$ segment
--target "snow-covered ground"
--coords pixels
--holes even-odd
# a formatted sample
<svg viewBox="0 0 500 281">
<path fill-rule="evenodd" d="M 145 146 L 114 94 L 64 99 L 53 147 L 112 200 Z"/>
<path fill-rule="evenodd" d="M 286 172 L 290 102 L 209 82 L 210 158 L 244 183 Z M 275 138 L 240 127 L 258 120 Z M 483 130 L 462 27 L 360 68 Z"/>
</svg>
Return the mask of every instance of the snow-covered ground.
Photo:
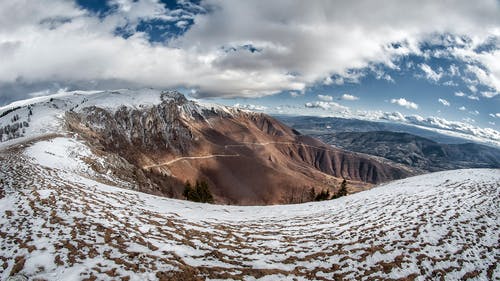
<svg viewBox="0 0 500 281">
<path fill-rule="evenodd" d="M 0 181 L 4 194 L 0 201 L 0 280 L 18 272 L 34 279 L 59 280 L 119 280 L 194 280 L 198 279 L 273 280 L 365 280 L 406 278 L 410 280 L 447 279 L 499 280 L 500 276 L 500 171 L 484 169 L 449 171 L 408 178 L 335 200 L 295 205 L 241 207 L 209 205 L 162 198 L 119 188 L 109 183 L 105 184 L 95 178 L 83 158 L 90 155 L 84 144 L 75 139 L 60 137 L 38 142 L 27 148 L 0 151 Z"/>
</svg>

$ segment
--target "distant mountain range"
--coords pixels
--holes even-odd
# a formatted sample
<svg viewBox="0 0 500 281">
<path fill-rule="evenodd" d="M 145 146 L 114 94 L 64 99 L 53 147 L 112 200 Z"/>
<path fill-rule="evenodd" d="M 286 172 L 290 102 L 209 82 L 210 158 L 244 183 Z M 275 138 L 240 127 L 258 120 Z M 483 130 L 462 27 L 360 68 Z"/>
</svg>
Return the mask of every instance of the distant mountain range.
<svg viewBox="0 0 500 281">
<path fill-rule="evenodd" d="M 500 168 L 500 150 L 483 145 L 473 143 L 451 144 L 443 144 L 421 137 L 406 133 L 382 131 L 373 131 L 371 132 L 344 132 L 313 135 L 315 137 L 339 148 L 379 156 L 396 162 L 427 171 L 435 171 L 465 168 Z"/>
<path fill-rule="evenodd" d="M 429 139 L 439 143 L 456 144 L 464 143 L 473 141 L 493 147 L 500 148 L 500 146 L 495 145 L 495 142 L 484 142 L 483 139 L 474 139 L 473 137 L 463 138 L 464 135 L 458 135 L 451 131 L 437 130 L 435 128 L 421 127 L 415 125 L 405 124 L 394 122 L 370 121 L 350 118 L 328 117 L 304 116 L 272 115 L 276 118 L 280 120 L 289 126 L 304 133 L 312 135 L 326 133 L 349 132 L 387 131 L 408 133 Z"/>
</svg>

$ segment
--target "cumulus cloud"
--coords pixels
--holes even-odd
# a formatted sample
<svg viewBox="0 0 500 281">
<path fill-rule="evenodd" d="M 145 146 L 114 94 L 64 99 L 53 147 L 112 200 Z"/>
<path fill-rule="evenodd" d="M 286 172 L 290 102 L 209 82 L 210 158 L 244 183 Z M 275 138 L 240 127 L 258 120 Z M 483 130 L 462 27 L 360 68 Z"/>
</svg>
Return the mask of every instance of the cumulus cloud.
<svg viewBox="0 0 500 281">
<path fill-rule="evenodd" d="M 410 124 L 442 130 L 441 132 L 453 135 L 459 133 L 457 136 L 463 137 L 472 136 L 471 139 L 490 143 L 500 147 L 500 132 L 491 128 L 482 128 L 476 125 L 472 125 L 476 121 L 468 116 L 461 121 L 455 121 L 433 116 L 424 117 L 417 115 L 405 115 L 399 112 L 368 111 L 359 115 L 371 120 L 386 120 Z M 492 117 L 500 118 L 500 113 L 489 115 Z"/>
<path fill-rule="evenodd" d="M 391 99 L 390 103 L 396 104 L 400 106 L 404 107 L 408 109 L 414 109 L 414 110 L 418 109 L 418 104 L 415 103 L 407 100 L 404 98 L 401 98 L 397 99 Z"/>
<path fill-rule="evenodd" d="M 482 94 L 481 95 L 486 98 L 492 98 L 500 94 L 499 93 L 499 92 L 488 91 L 484 91 L 480 93 Z"/>
<path fill-rule="evenodd" d="M 460 72 L 459 67 L 454 64 L 452 64 L 451 66 L 450 64 L 449 71 L 449 75 L 452 76 L 459 76 L 460 74 Z"/>
<path fill-rule="evenodd" d="M 466 107 L 464 106 L 460 106 L 462 107 L 458 108 L 460 111 L 466 111 Z"/>
<path fill-rule="evenodd" d="M 349 111 L 349 108 L 345 106 L 343 106 L 335 102 L 315 101 L 317 102 L 307 102 L 305 105 L 306 108 L 320 108 L 325 110 L 340 111 L 342 112 Z"/>
<path fill-rule="evenodd" d="M 425 73 L 425 76 L 426 78 L 435 82 L 439 81 L 443 75 L 442 69 L 438 70 L 438 72 L 434 71 L 430 66 L 424 63 L 423 63 L 419 65 L 420 69 Z"/>
<path fill-rule="evenodd" d="M 460 92 L 455 92 L 454 95 L 458 97 L 464 97 L 465 95 L 465 93 L 458 91 Z"/>
<path fill-rule="evenodd" d="M 254 111 L 264 111 L 268 109 L 267 107 L 262 105 L 248 104 L 242 104 L 238 103 L 233 106 L 237 108 L 244 109 Z"/>
<path fill-rule="evenodd" d="M 359 97 L 353 95 L 347 94 L 343 94 L 341 98 L 341 99 L 351 101 L 359 100 Z"/>
<path fill-rule="evenodd" d="M 445 106 L 450 106 L 450 104 L 447 100 L 440 98 L 439 97 L 438 102 Z"/>
<path fill-rule="evenodd" d="M 480 100 L 478 99 L 480 98 L 475 95 L 468 95 L 467 98 L 471 100 Z"/>
<path fill-rule="evenodd" d="M 495 113 L 490 113 L 489 116 L 495 118 L 500 118 L 500 113 L 497 113 L 493 114 Z"/>
<path fill-rule="evenodd" d="M 317 96 L 318 98 L 319 99 L 323 101 L 333 101 L 333 97 L 328 95 L 319 95 Z"/>
<path fill-rule="evenodd" d="M 395 61 L 398 57 L 411 54 L 422 55 L 419 44 L 430 40 L 437 34 L 448 33 L 468 37 L 477 45 L 498 32 L 499 20 L 499 2 L 491 0 L 472 1 L 460 0 L 451 5 L 445 2 L 429 0 L 412 2 L 388 0 L 382 4 L 367 0 L 353 2 L 323 1 L 268 1 L 264 6 L 251 1 L 206 0 L 198 4 L 203 13 L 190 13 L 170 10 L 157 0 L 114 0 L 110 2 L 117 7 L 106 14 L 97 15 L 81 8 L 73 2 L 64 0 L 0 1 L 0 86 L 13 88 L 55 85 L 103 85 L 107 83 L 144 86 L 197 88 L 197 96 L 252 97 L 268 95 L 284 91 L 302 91 L 314 83 L 338 84 L 348 81 L 357 81 L 364 73 L 351 70 L 366 68 L 374 64 L 381 64 L 396 69 Z M 472 67 L 467 70 L 483 83 L 499 89 L 498 52 L 477 54 L 461 53 L 457 51 L 453 53 L 464 60 L 481 63 L 481 68 Z M 151 42 L 148 33 L 136 31 L 137 25 L 146 20 L 170 21 L 187 30 L 182 34 L 175 34 L 162 42 Z M 442 73 L 422 65 L 422 69 L 430 79 L 440 80 Z M 125 30 L 130 36 L 120 36 L 116 30 Z M 186 26 L 186 17 L 195 24 Z M 256 52 L 242 46 L 252 46 Z M 447 11 L 446 17 L 441 16 L 443 10 Z"/>
</svg>

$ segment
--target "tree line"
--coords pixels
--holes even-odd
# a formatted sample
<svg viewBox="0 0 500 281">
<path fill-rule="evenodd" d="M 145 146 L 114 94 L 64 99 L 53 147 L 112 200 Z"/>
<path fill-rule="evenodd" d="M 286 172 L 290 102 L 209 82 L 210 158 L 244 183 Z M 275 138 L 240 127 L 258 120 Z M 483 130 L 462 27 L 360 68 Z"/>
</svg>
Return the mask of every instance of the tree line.
<svg viewBox="0 0 500 281">
<path fill-rule="evenodd" d="M 193 187 L 189 181 L 186 181 L 184 188 L 183 195 L 187 200 L 196 202 L 207 203 L 213 203 L 214 201 L 213 195 L 211 193 L 209 189 L 208 185 L 206 181 L 196 181 L 196 183 Z"/>
<path fill-rule="evenodd" d="M 330 194 L 330 190 L 323 190 L 317 194 L 316 195 L 313 188 L 311 188 L 312 195 L 313 194 L 312 198 L 314 198 L 314 201 L 321 201 L 325 200 L 336 199 L 347 195 L 348 194 L 347 189 L 347 183 L 346 179 L 343 179 L 340 188 L 336 193 Z"/>
</svg>

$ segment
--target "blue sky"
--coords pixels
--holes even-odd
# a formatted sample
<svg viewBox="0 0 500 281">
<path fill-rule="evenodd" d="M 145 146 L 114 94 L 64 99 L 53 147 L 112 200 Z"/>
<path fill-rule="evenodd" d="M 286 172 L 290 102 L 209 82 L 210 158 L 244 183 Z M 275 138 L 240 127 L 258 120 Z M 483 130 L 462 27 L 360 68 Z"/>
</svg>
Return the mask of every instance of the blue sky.
<svg viewBox="0 0 500 281">
<path fill-rule="evenodd" d="M 104 89 L 152 87 L 163 89 L 178 89 L 192 97 L 274 113 L 352 116 L 380 116 L 397 112 L 405 116 L 436 117 L 483 128 L 500 129 L 500 3 L 494 0 L 456 1 L 451 5 L 438 1 L 314 1 L 229 1 L 213 0 L 191 1 L 125 0 L 78 0 L 74 2 L 62 0 L 23 1 L 8 1 L 0 3 L 0 56 L 3 62 L 0 66 L 0 105 L 28 97 L 61 89 Z"/>
</svg>

